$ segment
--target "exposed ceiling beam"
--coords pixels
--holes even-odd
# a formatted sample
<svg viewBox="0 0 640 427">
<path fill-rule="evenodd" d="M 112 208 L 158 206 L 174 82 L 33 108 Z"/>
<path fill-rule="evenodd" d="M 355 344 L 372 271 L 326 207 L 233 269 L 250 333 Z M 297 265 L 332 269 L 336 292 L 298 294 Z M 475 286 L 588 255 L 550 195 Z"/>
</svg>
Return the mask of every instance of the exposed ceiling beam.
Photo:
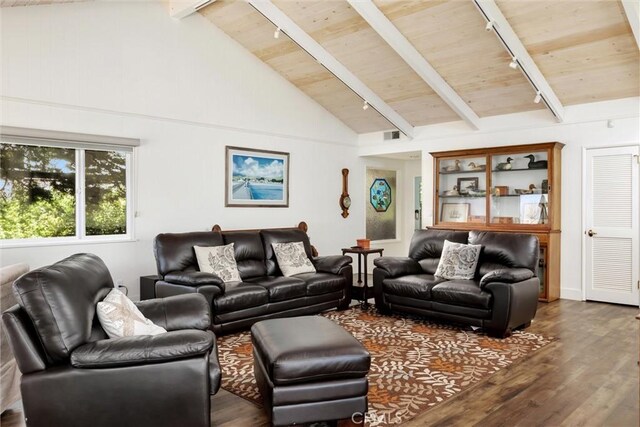
<svg viewBox="0 0 640 427">
<path fill-rule="evenodd" d="M 636 42 L 637 47 L 640 49 L 640 5 L 637 0 L 622 0 L 622 4 L 633 32 Z"/>
<path fill-rule="evenodd" d="M 378 8 L 371 0 L 347 0 L 350 4 L 389 45 L 450 107 L 470 126 L 474 129 L 480 129 L 480 120 L 478 116 L 433 67 L 415 48 L 397 28 Z"/>
<path fill-rule="evenodd" d="M 308 53 L 330 72 L 345 84 L 367 103 L 390 122 L 394 126 L 409 138 L 413 138 L 414 127 L 408 122 L 342 64 L 283 12 L 279 9 L 269 0 L 245 0 L 304 50 Z"/>
<path fill-rule="evenodd" d="M 177 19 L 181 19 L 186 17 L 194 13 L 198 10 L 207 5 L 214 2 L 216 0 L 169 0 L 170 17 Z"/>
<path fill-rule="evenodd" d="M 497 5 L 494 0 L 473 0 L 476 6 L 487 21 L 492 23 L 492 27 L 487 28 L 493 31 L 512 57 L 516 59 L 518 67 L 534 88 L 534 90 L 539 91 L 541 99 L 560 123 L 564 120 L 564 107 L 542 73 L 537 66 Z"/>
</svg>

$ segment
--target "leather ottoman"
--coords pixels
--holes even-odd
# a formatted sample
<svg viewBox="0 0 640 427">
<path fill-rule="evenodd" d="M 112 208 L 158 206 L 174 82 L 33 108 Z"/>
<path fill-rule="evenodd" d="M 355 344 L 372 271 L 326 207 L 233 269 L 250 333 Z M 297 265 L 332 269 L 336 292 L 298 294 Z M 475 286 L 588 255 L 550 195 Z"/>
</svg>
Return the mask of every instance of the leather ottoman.
<svg viewBox="0 0 640 427">
<path fill-rule="evenodd" d="M 361 415 L 367 412 L 368 373 L 370 365 L 370 356 L 367 350 L 349 333 L 328 319 L 317 316 L 265 320 L 254 324 L 251 329 L 253 346 L 254 374 L 267 411 L 272 423 L 276 426 L 351 418 L 353 414 Z"/>
</svg>

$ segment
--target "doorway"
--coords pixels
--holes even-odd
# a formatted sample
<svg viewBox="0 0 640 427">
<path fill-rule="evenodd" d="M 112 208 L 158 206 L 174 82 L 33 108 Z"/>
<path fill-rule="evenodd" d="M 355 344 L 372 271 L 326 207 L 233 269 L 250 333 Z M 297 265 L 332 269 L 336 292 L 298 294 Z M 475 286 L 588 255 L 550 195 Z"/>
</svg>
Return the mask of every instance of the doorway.
<svg viewBox="0 0 640 427">
<path fill-rule="evenodd" d="M 599 301 L 639 306 L 640 268 L 640 237 L 639 156 L 639 146 L 626 147 L 596 148 L 585 150 L 584 163 L 585 178 L 584 191 L 584 201 L 585 294 L 587 300 Z"/>
</svg>

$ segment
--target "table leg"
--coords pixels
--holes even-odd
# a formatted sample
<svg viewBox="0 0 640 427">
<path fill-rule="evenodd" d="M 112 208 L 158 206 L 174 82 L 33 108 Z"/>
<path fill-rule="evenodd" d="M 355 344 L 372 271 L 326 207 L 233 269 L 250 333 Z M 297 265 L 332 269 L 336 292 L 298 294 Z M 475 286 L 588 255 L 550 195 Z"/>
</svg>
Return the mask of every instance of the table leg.
<svg viewBox="0 0 640 427">
<path fill-rule="evenodd" d="M 357 254 L 358 262 L 358 279 L 357 283 L 360 284 L 362 283 L 361 274 L 361 258 L 362 254 Z"/>
<path fill-rule="evenodd" d="M 368 267 L 367 260 L 367 253 L 363 254 L 364 258 L 364 283 L 362 291 L 363 295 L 364 302 L 363 305 L 364 308 L 368 308 L 368 278 L 367 265 Z"/>
</svg>

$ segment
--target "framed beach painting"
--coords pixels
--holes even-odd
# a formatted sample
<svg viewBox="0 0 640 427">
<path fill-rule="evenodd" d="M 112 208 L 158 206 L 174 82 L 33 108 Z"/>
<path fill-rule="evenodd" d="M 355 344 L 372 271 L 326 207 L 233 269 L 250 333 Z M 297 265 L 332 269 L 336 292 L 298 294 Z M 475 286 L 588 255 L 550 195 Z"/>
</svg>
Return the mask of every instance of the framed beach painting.
<svg viewBox="0 0 640 427">
<path fill-rule="evenodd" d="M 288 207 L 289 201 L 289 153 L 263 150 L 257 150 L 238 147 L 226 146 L 226 179 L 225 206 L 230 207 Z"/>
</svg>

